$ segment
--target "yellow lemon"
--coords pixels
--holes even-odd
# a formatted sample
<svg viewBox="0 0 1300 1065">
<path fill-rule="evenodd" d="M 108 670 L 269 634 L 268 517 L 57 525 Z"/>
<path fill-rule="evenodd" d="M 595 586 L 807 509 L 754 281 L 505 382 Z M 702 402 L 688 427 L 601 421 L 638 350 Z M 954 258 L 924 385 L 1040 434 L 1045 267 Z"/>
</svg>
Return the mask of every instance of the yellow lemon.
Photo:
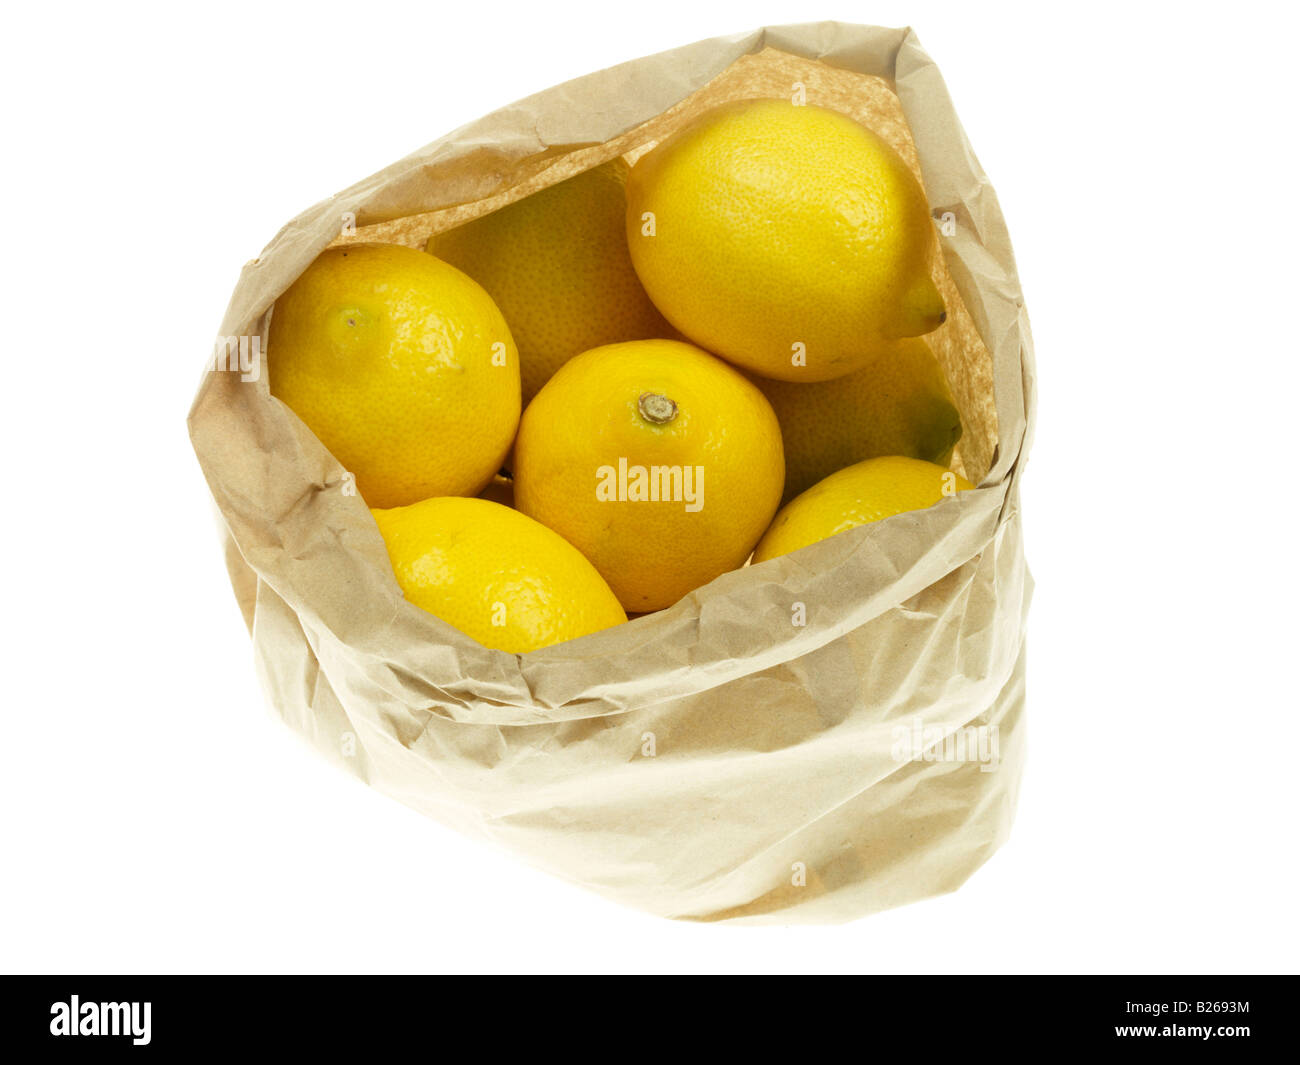
<svg viewBox="0 0 1300 1065">
<path fill-rule="evenodd" d="M 675 327 L 702 347 L 762 376 L 799 381 L 829 380 L 863 367 L 869 350 L 863 341 L 920 336 L 945 320 L 945 307 L 929 272 L 935 241 L 925 193 L 901 157 L 880 136 L 843 114 L 815 106 L 796 106 L 785 100 L 745 100 L 710 111 L 638 159 L 628 180 L 627 233 L 633 264 L 652 300 Z"/>
<path fill-rule="evenodd" d="M 625 622 L 627 618 L 611 590 L 587 560 L 559 535 L 513 509 L 481 498 L 441 497 L 398 508 L 372 510 L 405 598 L 490 648 L 521 654 Z"/>
<path fill-rule="evenodd" d="M 789 500 L 833 472 L 868 458 L 899 454 L 947 466 L 963 428 L 942 368 L 923 339 L 909 339 L 900 342 L 874 345 L 868 349 L 869 362 L 860 370 L 833 381 L 803 384 L 759 378 L 754 380 L 770 401 L 780 423 L 785 450 L 786 474 L 784 500 Z"/>
<path fill-rule="evenodd" d="M 907 511 L 923 509 L 958 491 L 973 489 L 973 485 L 961 476 L 935 464 L 901 456 L 888 456 L 869 459 L 834 473 L 800 495 L 782 509 L 757 546 L 752 560 L 755 564 L 786 554 L 849 529 Z"/>
<path fill-rule="evenodd" d="M 516 444 L 515 499 L 518 508 L 561 534 L 591 560 L 627 610 L 644 613 L 665 607 L 721 574 L 742 565 L 778 507 L 784 476 L 780 430 L 772 409 L 757 387 L 724 362 L 689 344 L 666 340 L 645 340 L 601 347 L 577 356 L 562 367 L 525 410 Z"/>
<path fill-rule="evenodd" d="M 294 410 L 356 480 L 361 496 L 372 506 L 393 507 L 436 495 L 473 495 L 483 488 L 500 468 L 521 414 L 518 354 L 504 318 L 484 289 L 459 270 L 415 249 L 392 245 L 358 244 L 326 250 L 274 304 L 266 355 L 271 392 Z"/>
<path fill-rule="evenodd" d="M 467 273 L 486 288 L 503 312 L 519 348 L 525 406 L 563 363 L 580 352 L 613 342 L 674 335 L 647 296 L 631 264 L 624 230 L 626 162 L 616 159 L 429 239 L 427 250 Z"/>
</svg>

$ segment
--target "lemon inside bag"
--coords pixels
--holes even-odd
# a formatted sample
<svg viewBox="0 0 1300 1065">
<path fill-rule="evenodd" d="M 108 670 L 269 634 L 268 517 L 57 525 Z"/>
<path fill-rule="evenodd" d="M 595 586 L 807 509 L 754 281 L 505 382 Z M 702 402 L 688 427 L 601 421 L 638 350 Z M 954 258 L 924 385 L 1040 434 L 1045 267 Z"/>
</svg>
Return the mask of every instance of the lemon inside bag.
<svg viewBox="0 0 1300 1065">
<path fill-rule="evenodd" d="M 1034 418 L 1034 357 L 1010 241 L 991 186 L 975 160 L 938 71 L 910 30 L 817 22 L 701 41 L 551 87 L 437 140 L 291 219 L 241 274 L 221 327 L 223 337 L 264 332 L 275 299 L 338 237 L 421 247 L 439 227 L 454 225 L 620 155 L 634 156 L 717 102 L 766 95 L 835 107 L 883 135 L 915 171 L 920 157 L 947 267 L 936 274 L 951 316 L 931 337 L 966 423 L 956 467 L 982 486 L 951 502 L 838 535 L 764 565 L 725 574 L 666 610 L 523 655 L 487 648 L 403 599 L 376 524 L 337 460 L 260 380 L 206 373 L 190 415 L 191 438 L 222 518 L 228 569 L 274 709 L 325 756 L 387 795 L 455 829 L 498 844 L 533 865 L 624 904 L 677 920 L 834 923 L 958 888 L 1009 836 L 1024 758 L 1024 625 L 1032 585 L 1024 559 L 1017 483 Z M 999 728 L 998 772 L 974 762 L 899 761 L 893 731 L 912 724 L 925 728 Z"/>
<path fill-rule="evenodd" d="M 770 47 L 739 59 L 717 77 L 676 106 L 604 144 L 560 153 L 546 151 L 524 161 L 502 176 L 503 191 L 472 202 L 354 228 L 330 244 L 375 241 L 424 248 L 430 236 L 500 208 L 619 155 L 631 162 L 706 110 L 733 100 L 760 97 L 798 100 L 838 110 L 871 128 L 897 150 L 924 187 L 917 149 L 898 97 L 886 80 L 792 55 Z M 944 370 L 961 417 L 963 434 L 951 458 L 951 469 L 977 484 L 991 468 L 999 436 L 993 386 L 993 361 L 941 255 L 936 257 L 933 276 L 949 312 L 946 323 L 924 337 Z M 954 220 L 931 198 L 932 217 L 941 234 Z"/>
</svg>

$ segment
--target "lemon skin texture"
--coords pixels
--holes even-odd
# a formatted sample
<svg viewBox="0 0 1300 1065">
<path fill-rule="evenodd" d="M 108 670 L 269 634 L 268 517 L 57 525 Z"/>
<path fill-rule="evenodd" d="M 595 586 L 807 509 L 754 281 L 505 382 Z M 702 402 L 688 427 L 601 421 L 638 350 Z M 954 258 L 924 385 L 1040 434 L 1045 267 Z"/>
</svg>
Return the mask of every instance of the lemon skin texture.
<svg viewBox="0 0 1300 1065">
<path fill-rule="evenodd" d="M 753 378 L 777 413 L 785 449 L 786 479 L 783 501 L 788 501 L 835 471 L 869 458 L 898 455 L 924 460 L 946 468 L 963 431 L 960 416 L 941 367 L 923 338 L 873 345 L 866 367 L 830 382 L 800 383 Z"/>
<path fill-rule="evenodd" d="M 484 289 L 457 269 L 417 250 L 400 246 L 357 244 L 326 250 L 275 303 L 268 338 L 267 363 L 271 393 L 288 405 L 355 478 L 360 495 L 370 506 L 391 507 L 438 495 L 473 495 L 483 488 L 498 470 L 516 432 L 520 409 L 519 355 L 504 318 Z"/>
<path fill-rule="evenodd" d="M 628 179 L 627 233 L 632 262 L 648 294 L 672 325 L 700 346 L 763 377 L 808 381 L 832 379 L 861 368 L 867 356 L 864 341 L 920 336 L 942 324 L 947 312 L 929 271 L 936 244 L 925 193 L 901 157 L 879 136 L 847 116 L 828 109 L 780 100 L 746 100 L 715 108 L 638 159 Z"/>
<path fill-rule="evenodd" d="M 753 560 L 755 564 L 783 555 L 861 525 L 881 520 L 906 511 L 925 509 L 957 491 L 971 490 L 974 486 L 964 478 L 935 464 L 900 456 L 886 456 L 867 460 L 834 473 L 800 495 L 781 510 L 755 550 Z"/>
<path fill-rule="evenodd" d="M 507 506 L 477 498 L 441 497 L 398 508 L 372 510 L 404 597 L 487 647 L 520 654 L 569 640 L 627 621 L 615 596 L 590 563 L 559 535 Z"/>
<path fill-rule="evenodd" d="M 613 342 L 671 336 L 674 332 L 647 296 L 633 268 L 624 228 L 627 164 L 619 158 L 544 189 L 491 213 L 430 238 L 426 250 L 459 268 L 484 286 L 502 310 L 520 351 L 523 402 L 525 406 L 560 366 L 575 354 Z"/>
<path fill-rule="evenodd" d="M 601 347 L 575 357 L 563 366 L 526 409 L 516 444 L 515 501 L 520 509 L 563 535 L 592 561 L 627 610 L 638 613 L 662 609 L 721 574 L 742 565 L 776 511 L 785 477 L 779 425 L 769 403 L 749 380 L 722 361 L 692 345 L 671 340 L 645 340 Z M 689 509 L 684 479 L 676 498 L 636 499 L 630 491 L 615 499 L 597 495 L 621 460 L 630 468 L 672 470 L 684 478 L 688 470 L 698 493 L 698 509 Z"/>
</svg>

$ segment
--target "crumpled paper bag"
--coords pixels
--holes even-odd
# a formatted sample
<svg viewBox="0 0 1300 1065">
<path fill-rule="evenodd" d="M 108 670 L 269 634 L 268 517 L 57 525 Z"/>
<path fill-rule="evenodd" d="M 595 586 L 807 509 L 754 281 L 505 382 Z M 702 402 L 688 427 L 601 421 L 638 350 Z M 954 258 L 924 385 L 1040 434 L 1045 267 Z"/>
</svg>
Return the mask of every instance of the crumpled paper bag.
<svg viewBox="0 0 1300 1065">
<path fill-rule="evenodd" d="M 994 193 L 960 127 L 939 72 L 910 30 L 823 23 L 780 27 L 704 41 L 601 71 L 532 96 L 438 140 L 293 219 L 242 272 L 189 418 L 192 441 L 224 524 L 226 562 L 270 700 L 290 725 L 374 787 L 444 823 L 503 845 L 539 867 L 615 900 L 667 917 L 701 921 L 838 922 L 956 888 L 1008 837 L 1024 756 L 1024 627 L 1031 586 L 1023 555 L 1017 487 L 1034 415 L 1031 340 L 1008 235 Z M 799 98 L 852 113 L 894 143 L 924 181 L 939 234 L 948 322 L 928 338 L 948 373 L 965 429 L 953 466 L 979 485 L 931 508 L 857 529 L 784 557 L 726 574 L 667 609 L 612 629 L 521 656 L 487 649 L 402 599 L 377 530 L 349 475 L 289 409 L 270 396 L 260 359 L 274 300 L 328 244 L 376 239 L 422 246 L 429 235 L 622 153 L 631 159 L 702 110 L 726 99 L 756 96 Z"/>
</svg>

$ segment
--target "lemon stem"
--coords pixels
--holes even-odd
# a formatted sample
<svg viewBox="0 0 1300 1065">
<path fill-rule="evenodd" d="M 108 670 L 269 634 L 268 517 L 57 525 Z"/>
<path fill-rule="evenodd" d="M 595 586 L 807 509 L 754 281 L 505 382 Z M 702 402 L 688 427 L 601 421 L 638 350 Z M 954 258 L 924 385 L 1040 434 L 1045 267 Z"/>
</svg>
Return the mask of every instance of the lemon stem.
<svg viewBox="0 0 1300 1065">
<path fill-rule="evenodd" d="M 643 419 L 653 424 L 662 425 L 671 422 L 677 414 L 677 404 L 669 398 L 661 394 L 646 392 L 640 395 L 638 401 L 638 409 Z"/>
</svg>

